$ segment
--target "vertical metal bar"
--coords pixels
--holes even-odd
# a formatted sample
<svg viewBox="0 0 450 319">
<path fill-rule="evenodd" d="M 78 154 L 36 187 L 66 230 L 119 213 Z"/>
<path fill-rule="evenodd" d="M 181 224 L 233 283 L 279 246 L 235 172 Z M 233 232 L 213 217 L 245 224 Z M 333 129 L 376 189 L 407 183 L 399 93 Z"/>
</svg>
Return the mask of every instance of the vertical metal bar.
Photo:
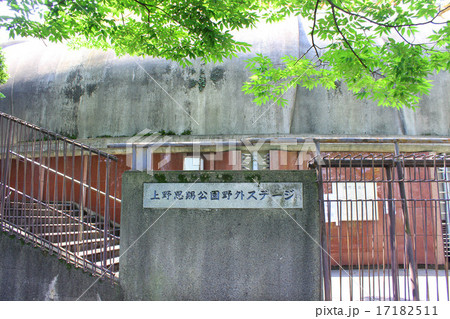
<svg viewBox="0 0 450 319">
<path fill-rule="evenodd" d="M 88 160 L 87 169 L 88 167 L 87 176 L 87 185 L 88 183 L 87 190 L 87 202 L 86 207 L 91 211 L 93 210 L 92 203 L 92 152 L 93 151 L 89 150 L 88 156 Z M 97 253 L 92 253 L 94 254 L 90 255 L 90 259 L 92 263 L 95 263 L 97 258 Z M 96 229 L 98 228 L 98 224 L 97 226 L 96 221 L 97 216 L 95 216 L 95 220 L 94 220 L 93 224 Z M 92 244 L 87 244 L 88 248 L 86 249 L 92 249 Z"/>
<path fill-rule="evenodd" d="M 14 147 L 15 133 L 15 128 L 17 127 L 18 123 L 14 122 L 11 122 L 11 131 L 10 135 L 8 151 L 7 164 L 7 173 L 6 175 L 7 181 L 4 185 L 10 187 L 11 185 L 11 178 L 12 164 L 12 160 L 13 154 L 10 152 L 12 152 Z M 11 210 L 10 195 L 10 191 L 8 187 L 8 190 L 5 189 L 6 196 L 2 198 L 3 202 L 4 200 L 7 207 L 8 207 L 9 215 L 11 215 Z"/>
<path fill-rule="evenodd" d="M 76 148 L 74 143 L 71 143 L 72 150 L 71 161 L 71 174 L 70 178 L 71 182 L 70 191 L 70 209 L 73 210 L 75 209 L 74 202 L 75 204 L 75 176 Z M 76 229 L 76 221 L 71 219 L 71 223 L 72 225 L 69 229 L 68 235 L 69 241 L 73 241 L 74 243 L 73 247 L 71 250 L 73 252 L 78 252 L 79 247 L 79 243 L 77 242 L 77 238 L 76 234 L 72 234 L 70 231 L 73 229 Z M 70 250 L 69 246 L 68 246 L 68 250 Z"/>
<path fill-rule="evenodd" d="M 342 256 L 342 230 L 343 226 L 342 219 L 342 201 L 339 200 L 339 187 L 336 187 L 336 199 L 337 221 L 339 226 L 338 231 L 339 253 L 339 279 L 340 301 L 344 300 L 343 299 L 343 291 L 342 270 L 342 263 L 343 265 Z M 339 161 L 339 166 L 334 169 L 335 181 L 336 179 L 335 185 L 337 185 L 340 180 L 341 176 L 342 169 L 341 165 L 341 161 Z M 327 178 L 328 186 L 330 183 L 330 178 Z M 327 170 L 332 170 L 332 168 L 328 166 Z M 333 187 L 333 183 L 331 183 L 331 187 Z M 331 211 L 331 207 L 329 207 L 329 211 Z M 331 223 L 331 221 L 328 222 Z M 331 230 L 330 233 L 331 235 Z"/>
<path fill-rule="evenodd" d="M 137 147 L 134 143 L 132 146 L 132 163 L 131 170 L 133 170 L 133 171 L 137 169 Z M 99 188 L 99 185 L 96 186 Z"/>
<path fill-rule="evenodd" d="M 146 169 L 147 173 L 151 173 L 149 172 L 153 171 L 153 158 L 152 153 L 153 155 L 152 148 L 153 147 L 149 147 L 147 148 L 146 157 Z M 117 169 L 117 165 L 116 163 L 116 167 Z M 116 197 L 115 195 L 114 197 Z"/>
<path fill-rule="evenodd" d="M 362 160 L 360 166 L 354 168 L 355 176 L 355 202 L 354 200 L 355 205 L 357 229 L 358 229 L 357 233 L 358 265 L 359 276 L 360 298 L 361 301 L 364 300 L 364 236 L 363 215 L 362 208 L 363 204 L 361 199 L 358 198 L 358 181 L 361 182 L 363 177 Z M 357 175 L 357 170 L 360 170 L 360 179 L 358 180 Z M 361 217 L 360 215 L 359 206 L 359 202 L 361 202 Z M 361 236 L 360 233 L 360 228 L 361 230 Z M 353 209 L 352 212 L 353 215 Z"/>
<path fill-rule="evenodd" d="M 16 225 L 22 227 L 25 231 L 27 227 L 24 227 L 24 222 L 21 218 L 20 220 L 19 207 L 19 196 L 17 191 L 16 190 L 14 193 L 14 211 L 15 223 Z M 20 158 L 16 155 L 15 164 L 16 169 L 15 174 L 15 181 L 14 188 L 17 190 L 19 189 L 19 182 L 20 162 Z M 19 125 L 19 131 L 17 141 L 17 148 L 16 153 L 20 155 L 20 148 L 23 135 L 23 130 L 24 126 L 23 125 Z"/>
<path fill-rule="evenodd" d="M 59 139 L 55 139 L 54 141 L 55 157 L 54 155 L 55 167 L 55 171 L 59 173 L 59 143 Z M 59 199 L 58 184 L 58 174 L 54 172 L 54 184 L 53 197 L 53 201 L 57 203 L 62 203 Z M 56 238 L 56 243 L 55 243 L 58 248 L 62 248 L 60 244 L 62 240 L 62 235 L 61 237 L 62 229 L 62 225 L 57 228 L 59 229 L 58 234 Z M 61 250 L 57 248 L 57 254 L 58 258 L 61 257 Z M 58 218 L 61 222 L 61 225 L 65 220 L 61 217 L 60 219 Z"/>
<path fill-rule="evenodd" d="M 385 158 L 383 155 L 382 160 L 381 177 L 382 193 L 383 191 L 382 198 L 382 214 L 381 212 L 382 218 L 382 261 L 383 283 L 383 301 L 386 301 L 386 264 L 389 259 L 389 249 L 386 248 L 387 244 L 386 238 L 388 233 L 387 230 L 387 219 L 385 218 L 387 210 L 386 199 L 387 198 L 386 193 L 386 184 L 387 178 L 385 175 L 385 170 L 383 169 L 385 166 Z M 390 285 L 388 279 L 388 286 L 389 298 L 390 296 Z"/>
<path fill-rule="evenodd" d="M 423 215 L 423 224 L 422 224 L 425 234 L 424 238 L 425 246 L 425 262 L 426 284 L 426 300 L 431 300 L 429 280 L 429 265 L 430 265 L 428 252 L 429 242 L 426 230 L 427 226 L 428 228 L 429 222 L 428 205 L 426 205 L 425 208 Z M 428 170 L 426 170 L 426 174 L 430 173 L 431 174 Z M 430 188 L 428 188 L 428 191 L 430 191 Z M 430 269 L 430 274 L 431 272 L 431 267 Z M 424 163 L 425 165 L 425 161 L 424 159 Z"/>
<path fill-rule="evenodd" d="M 414 260 L 416 261 L 418 260 L 417 249 L 417 211 L 418 205 L 421 206 L 419 200 L 423 199 L 422 193 L 419 198 L 415 198 L 413 191 L 413 187 L 415 190 L 416 188 L 414 183 L 418 183 L 420 189 L 420 185 L 422 185 L 422 181 L 420 168 L 418 168 L 416 164 L 417 164 L 418 160 L 414 154 L 413 157 L 413 167 L 408 169 L 411 183 L 410 192 L 410 197 L 413 202 L 412 209 L 412 217 L 414 240 L 413 244 L 414 250 Z M 412 174 L 414 178 L 411 179 Z M 426 208 L 426 201 L 425 206 Z M 426 174 L 426 172 L 423 173 Z M 411 172 L 412 169 L 412 173 Z"/>
<path fill-rule="evenodd" d="M 253 151 L 251 156 L 252 162 L 252 170 L 257 170 L 259 169 L 258 160 L 258 153 L 257 151 Z"/>
<path fill-rule="evenodd" d="M 25 159 L 24 161 L 23 186 L 22 191 L 23 194 L 22 197 L 21 215 L 24 222 L 27 226 L 28 231 L 32 231 L 33 226 L 32 223 L 32 219 L 31 219 L 24 215 L 26 203 L 26 197 L 24 196 L 27 192 L 27 167 L 28 165 L 26 160 Z M 29 149 L 28 144 L 29 135 L 31 135 L 30 129 L 27 127 L 25 130 L 26 134 L 25 135 L 27 140 L 26 141 L 24 148 L 25 148 L 24 153 L 24 157 L 28 159 L 28 153 Z M 28 235 L 26 235 L 25 239 L 27 242 L 28 238 Z"/>
<path fill-rule="evenodd" d="M 44 170 L 42 166 L 43 164 L 43 141 L 44 137 L 43 133 L 39 130 L 38 141 L 37 139 L 38 144 L 37 149 L 38 155 L 37 174 L 38 179 L 37 190 L 37 199 L 39 200 L 39 204 L 35 204 L 32 200 L 33 209 L 34 207 L 32 214 L 39 216 L 41 222 L 39 223 L 38 232 L 39 237 L 42 239 L 44 238 L 43 234 L 45 233 L 44 229 L 45 225 L 45 216 L 44 211 L 43 213 L 44 208 L 41 204 L 43 197 L 44 176 Z M 36 198 L 35 196 L 32 197 Z M 37 244 L 34 245 L 37 246 Z"/>
<path fill-rule="evenodd" d="M 370 200 L 367 195 L 367 187 L 368 179 L 366 175 L 367 173 L 365 169 L 362 169 L 362 172 L 364 191 L 363 199 L 361 203 L 362 218 L 362 228 L 364 231 L 364 224 L 365 226 L 365 238 L 363 235 L 363 245 L 366 238 L 365 244 L 365 250 L 363 246 L 363 269 L 367 268 L 368 287 L 368 297 L 371 301 L 373 297 L 372 291 L 371 272 L 371 259 L 373 251 L 373 247 L 370 240 L 371 238 L 369 231 L 369 227 L 370 219 L 369 215 L 368 206 Z M 367 267 L 364 264 L 364 260 L 366 261 Z M 367 256 L 364 254 L 366 249 L 367 253 Z"/>
<path fill-rule="evenodd" d="M 437 237 L 438 231 L 437 233 L 438 225 L 438 206 L 434 202 L 430 200 L 430 208 L 432 222 L 431 226 L 433 249 L 434 257 L 435 273 L 436 287 L 437 301 L 441 300 L 440 299 L 439 294 L 439 280 L 438 259 L 438 254 L 437 247 L 438 249 Z M 434 170 L 433 175 L 434 180 L 436 180 L 438 173 L 436 163 L 436 156 L 433 159 L 433 168 L 430 168 L 430 170 Z M 432 198 L 432 180 L 430 175 L 428 185 L 428 190 L 430 198 Z M 425 236 L 428 237 L 428 227 L 425 227 Z M 427 202 L 424 203 L 427 205 Z"/>
<path fill-rule="evenodd" d="M 39 138 L 39 142 L 38 151 L 39 155 L 38 166 L 38 181 L 39 179 L 38 188 L 38 193 L 37 198 L 39 201 L 43 201 L 43 187 L 45 175 L 44 174 L 43 164 L 45 165 L 45 163 L 43 163 L 43 148 L 42 141 L 44 138 L 44 136 L 42 132 L 38 132 L 40 133 Z"/>
<path fill-rule="evenodd" d="M 331 277 L 331 257 L 330 257 L 332 253 L 331 250 L 331 234 L 332 236 L 331 227 L 331 207 L 328 193 L 327 195 L 323 194 L 324 206 L 326 201 L 327 205 L 327 214 L 328 224 L 326 223 L 324 224 L 328 227 L 326 234 L 327 234 L 326 239 L 327 237 L 327 250 L 329 254 L 327 255 L 328 263 L 328 270 L 330 274 L 330 279 Z M 331 167 L 328 167 L 325 169 L 327 173 L 327 178 L 330 174 L 327 172 L 331 171 Z M 322 186 L 322 191 L 323 191 L 326 184 L 326 181 L 325 184 L 322 178 L 323 188 Z M 330 290 L 332 289 L 331 282 L 331 278 L 330 281 Z M 331 293 L 332 295 L 332 290 Z M 328 178 L 327 179 L 328 182 Z"/>
<path fill-rule="evenodd" d="M 100 224 L 101 212 L 101 196 L 100 192 L 101 184 L 101 159 L 100 155 L 96 155 L 97 165 L 97 182 L 96 187 L 97 189 L 95 198 L 96 200 L 96 204 L 95 202 L 96 207 L 95 211 L 98 213 L 96 218 L 96 222 Z M 100 259 L 101 257 L 101 262 L 103 262 L 104 254 L 103 249 Z M 97 246 L 93 244 L 94 249 Z"/>
<path fill-rule="evenodd" d="M 353 265 L 353 251 L 352 247 L 353 243 L 353 223 L 352 204 L 349 200 L 348 195 L 348 183 L 352 181 L 352 158 L 350 158 L 349 175 L 347 177 L 347 170 L 348 169 L 344 170 L 345 196 L 346 209 L 347 221 L 350 225 L 350 239 L 347 243 L 347 249 L 349 253 L 350 258 L 348 268 L 349 266 L 349 281 L 350 301 L 353 301 Z M 348 210 L 350 206 L 350 211 Z"/>
<path fill-rule="evenodd" d="M 50 201 L 49 188 L 50 172 L 49 167 L 51 166 L 50 157 L 50 146 L 51 138 L 49 134 L 45 134 L 44 141 L 46 141 L 47 147 L 47 153 L 46 157 L 44 156 L 43 160 L 45 168 L 44 169 L 44 177 L 43 198 L 47 206 L 45 208 L 46 212 L 45 214 L 46 218 L 44 229 L 44 233 L 55 233 L 54 227 L 51 227 L 50 224 L 51 219 L 50 215 L 54 217 L 55 213 L 53 210 L 49 210 Z M 52 243 L 55 242 L 55 236 L 48 238 Z M 52 255 L 53 252 L 53 245 L 50 245 L 49 250 Z"/>
<path fill-rule="evenodd" d="M 68 144 L 64 139 L 63 142 L 63 168 L 62 189 L 62 204 L 64 208 L 66 206 L 67 194 L 67 184 L 66 180 L 67 174 L 67 148 Z M 71 222 L 69 218 L 66 223 L 65 222 L 64 227 L 62 227 L 63 231 L 67 231 L 67 227 Z M 65 250 L 65 255 L 67 262 L 69 258 L 68 251 L 69 247 L 67 246 Z M 69 241 L 69 239 L 65 237 L 65 242 Z"/>
<path fill-rule="evenodd" d="M 373 266 L 372 273 L 372 290 L 371 292 L 372 296 L 372 300 L 375 300 L 376 293 L 375 282 L 376 284 L 376 279 L 375 275 L 378 268 L 379 270 L 378 255 L 378 241 L 376 236 L 375 227 L 378 222 L 377 207 L 377 196 L 376 179 L 375 177 L 376 171 L 374 163 L 375 161 L 375 156 L 371 153 L 372 165 L 371 171 L 372 173 L 372 177 L 370 181 L 372 182 L 372 191 L 375 197 L 371 201 L 371 206 L 370 204 L 372 214 L 371 221 L 371 248 L 372 268 Z M 378 299 L 380 298 L 380 294 L 378 291 Z M 369 233 L 369 225 L 367 231 Z"/>
<path fill-rule="evenodd" d="M 103 247 L 104 251 L 103 256 L 103 266 L 104 270 L 107 270 L 107 257 L 108 243 L 109 221 L 110 217 L 109 210 L 109 200 L 110 202 L 109 195 L 110 191 L 109 178 L 110 161 L 109 156 L 107 156 L 106 161 L 106 168 L 105 189 L 105 202 L 104 223 L 104 242 Z"/>
<path fill-rule="evenodd" d="M 339 253 L 339 300 L 342 301 L 342 293 L 343 295 L 342 286 L 342 223 L 342 203 L 339 199 L 339 190 L 337 186 L 336 189 L 336 214 L 337 214 L 336 218 L 339 226 L 338 231 Z M 338 170 L 340 175 L 341 171 L 340 164 L 339 167 L 335 168 L 335 176 L 338 176 Z M 330 212 L 331 211 L 331 207 L 329 207 Z M 331 221 L 328 222 L 331 223 Z"/>
<path fill-rule="evenodd" d="M 424 252 L 425 262 L 424 260 L 425 268 L 425 296 L 426 294 L 425 300 L 429 301 L 430 299 L 429 287 L 428 274 L 428 240 L 427 236 L 424 236 L 423 243 L 424 241 Z M 422 228 L 427 226 L 427 222 L 428 208 L 425 202 L 425 206 L 423 210 L 422 208 Z M 428 168 L 426 166 L 426 162 L 424 159 L 423 164 L 425 164 L 421 168 L 424 172 L 424 178 L 423 178 L 426 182 L 428 172 Z M 418 192 L 419 191 L 420 198 L 423 198 L 423 189 L 427 185 L 423 186 L 421 182 L 420 184 L 419 182 Z"/>
<path fill-rule="evenodd" d="M 323 188 L 322 171 L 320 149 L 320 143 L 315 141 L 316 151 L 318 158 L 316 158 L 317 171 L 318 179 L 319 205 L 320 219 L 320 232 L 322 251 L 321 256 L 322 262 L 322 266 L 324 285 L 324 292 L 323 296 L 326 301 L 331 301 L 332 296 L 331 293 L 331 282 L 330 263 L 327 253 L 329 253 L 327 246 L 327 241 L 326 228 L 324 214 L 324 201 L 323 203 L 324 195 Z"/>
<path fill-rule="evenodd" d="M 35 177 L 34 179 L 35 171 L 35 165 L 31 164 L 30 165 L 31 174 L 30 187 L 30 196 L 34 198 L 36 197 L 34 193 L 34 183 Z M 34 160 L 36 159 L 35 155 L 36 149 L 36 136 L 37 132 L 34 130 L 32 130 L 32 136 L 33 134 L 32 141 L 31 157 L 33 161 Z M 33 232 L 39 232 L 40 228 L 38 224 L 37 226 L 33 227 Z M 30 218 L 32 221 L 32 214 L 28 214 L 26 208 L 24 208 L 24 213 L 31 217 Z M 30 210 L 32 205 L 34 205 L 32 201 L 30 201 L 27 206 L 30 206 Z"/>
<path fill-rule="evenodd" d="M 372 264 L 374 253 L 374 246 L 373 233 L 374 232 L 370 233 L 369 222 L 372 227 L 374 219 L 373 208 L 373 199 L 368 199 L 367 187 L 367 183 L 370 181 L 370 177 L 366 176 L 367 172 L 364 172 L 364 186 L 365 208 L 366 236 L 367 240 L 366 244 L 367 254 L 367 262 L 369 294 L 370 301 L 374 299 L 374 290 L 372 276 L 373 276 L 372 269 Z M 372 207 L 371 211 L 373 215 L 369 216 L 369 206 Z M 369 155 L 371 160 L 373 164 L 373 156 Z M 373 169 L 369 170 L 373 175 Z"/>
<path fill-rule="evenodd" d="M 1 202 L 0 213 L 5 215 L 6 197 L 7 179 L 9 168 L 8 166 L 9 160 L 10 141 L 11 135 L 11 127 L 12 125 L 11 120 L 8 120 L 7 131 L 4 144 L 5 148 L 5 159 L 2 158 L 2 163 L 1 180 L 0 182 L 2 183 Z"/>
<path fill-rule="evenodd" d="M 396 229 L 395 210 L 395 206 L 393 200 L 393 177 L 391 173 L 391 168 L 386 166 L 386 175 L 388 182 L 388 207 L 390 226 L 390 236 L 391 258 L 392 280 L 393 299 L 396 301 L 399 301 L 398 278 L 398 266 L 396 248 L 397 247 L 396 240 L 396 234 L 395 227 Z"/>
<path fill-rule="evenodd" d="M 86 249 L 85 246 L 86 242 L 89 238 L 89 236 L 85 236 L 88 238 L 84 238 L 84 229 L 83 225 L 84 217 L 84 187 L 85 179 L 84 181 L 85 176 L 84 171 L 84 158 L 83 149 L 81 149 L 80 158 L 80 183 L 81 181 L 80 187 L 78 204 L 79 206 L 79 222 L 77 227 L 78 233 L 76 237 L 80 244 L 77 248 L 75 252 L 78 254 L 82 251 Z M 83 259 L 83 269 L 86 269 L 85 259 Z M 75 175 L 75 171 L 73 174 Z"/>
<path fill-rule="evenodd" d="M 450 194 L 449 185 L 450 181 L 449 179 L 450 173 L 446 164 L 446 159 L 449 159 L 445 153 L 443 156 L 444 161 L 443 174 L 442 182 L 443 182 L 445 194 L 444 193 L 445 205 L 445 220 L 446 236 L 447 244 L 446 248 L 444 248 L 444 268 L 446 280 L 446 285 L 447 301 L 450 301 L 449 280 L 449 269 L 448 265 L 450 252 L 450 237 L 449 239 L 450 233 L 450 217 L 449 219 L 450 209 L 449 198 Z M 446 243 L 444 243 L 444 247 L 445 247 Z"/>
<path fill-rule="evenodd" d="M 147 153 L 149 148 L 148 146 L 144 146 L 142 149 L 142 155 L 141 153 L 142 161 L 142 166 L 141 170 L 145 172 L 149 170 L 148 169 L 147 164 L 148 166 L 147 159 Z"/>
<path fill-rule="evenodd" d="M 417 266 L 415 261 L 414 256 L 412 241 L 412 237 L 410 227 L 408 210 L 406 198 L 406 193 L 405 189 L 403 172 L 402 168 L 402 164 L 396 158 L 395 163 L 397 173 L 399 186 L 403 213 L 404 223 L 404 229 L 406 236 L 406 246 L 409 270 L 410 280 L 414 300 L 416 301 L 420 300 L 419 297 L 418 283 L 417 272 Z M 399 153 L 398 143 L 396 143 L 396 153 Z"/>
<path fill-rule="evenodd" d="M 110 258 L 114 259 L 116 255 L 115 256 L 115 252 L 116 238 L 115 240 L 116 231 L 115 227 L 117 220 L 116 221 L 117 215 L 116 217 L 117 195 L 117 183 L 118 175 L 117 177 L 118 171 L 118 164 L 116 161 L 114 164 L 114 199 L 113 204 L 114 202 L 113 211 L 113 219 L 111 222 L 113 228 L 111 232 L 110 230 L 109 236 L 113 235 L 115 237 L 111 237 L 112 245 L 111 243 L 110 252 Z M 114 263 L 112 266 L 112 275 L 114 275 L 110 278 L 114 279 L 114 278 L 116 271 Z M 151 156 L 151 150 L 150 152 L 150 158 Z M 151 166 L 151 162 L 150 160 L 150 164 Z"/>
</svg>

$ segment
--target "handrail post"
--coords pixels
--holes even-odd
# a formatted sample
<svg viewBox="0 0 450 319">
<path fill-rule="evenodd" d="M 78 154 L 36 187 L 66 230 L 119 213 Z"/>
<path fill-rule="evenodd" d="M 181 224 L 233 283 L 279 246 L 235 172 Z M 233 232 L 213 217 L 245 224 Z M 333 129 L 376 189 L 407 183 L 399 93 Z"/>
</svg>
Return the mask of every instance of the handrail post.
<svg viewBox="0 0 450 319">
<path fill-rule="evenodd" d="M 9 171 L 9 154 L 12 125 L 12 124 L 11 120 L 7 120 L 7 122 L 6 131 L 7 131 L 5 143 L 5 159 L 2 158 L 2 163 L 4 160 L 4 164 L 2 165 L 2 169 L 0 173 L 1 177 L 0 181 L 3 186 L 2 187 L 1 193 L 0 212 L 0 218 L 4 213 L 6 201 L 6 190 Z"/>
<path fill-rule="evenodd" d="M 107 260 L 108 246 L 109 224 L 109 191 L 109 176 L 110 160 L 108 156 L 107 155 L 106 162 L 106 168 L 105 189 L 105 194 L 106 192 L 105 201 L 104 222 L 104 231 L 103 252 L 103 257 L 102 264 L 105 271 L 107 268 Z"/>
</svg>

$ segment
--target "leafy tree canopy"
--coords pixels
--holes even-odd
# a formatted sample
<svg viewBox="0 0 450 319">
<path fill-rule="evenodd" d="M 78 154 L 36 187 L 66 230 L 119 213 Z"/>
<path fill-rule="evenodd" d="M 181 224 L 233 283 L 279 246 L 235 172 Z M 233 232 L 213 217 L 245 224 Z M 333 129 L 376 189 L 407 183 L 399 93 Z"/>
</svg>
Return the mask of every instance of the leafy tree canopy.
<svg viewBox="0 0 450 319">
<path fill-rule="evenodd" d="M 230 32 L 232 30 L 252 27 L 258 19 L 257 11 L 259 6 L 255 1 L 245 0 L 169 0 L 162 1 L 140 0 L 35 0 L 6 0 L 12 14 L 0 17 L 0 26 L 9 31 L 10 37 L 23 36 L 30 36 L 55 42 L 70 40 L 72 44 L 105 49 L 113 49 L 119 55 L 155 56 L 170 59 L 184 64 L 189 63 L 189 59 L 202 58 L 208 61 L 217 61 L 234 56 L 238 52 L 249 50 L 249 45 L 234 40 Z"/>
<path fill-rule="evenodd" d="M 281 61 L 271 61 L 267 56 L 259 55 L 249 61 L 248 67 L 252 75 L 243 88 L 246 93 L 254 95 L 256 104 L 272 102 L 282 105 L 287 101 L 282 96 L 289 88 L 298 85 L 311 89 L 319 85 L 332 90 L 340 80 L 359 98 L 370 98 L 385 106 L 398 107 L 415 107 L 423 94 L 428 94 L 432 84 L 428 79 L 432 73 L 450 69 L 450 24 L 445 14 L 450 14 L 449 0 L 226 0 L 171 0 L 163 1 L 141 0 L 61 0 L 57 1 L 41 0 L 6 0 L 12 13 L 0 16 L 0 26 L 9 31 L 11 37 L 20 36 L 31 36 L 57 42 L 71 39 L 73 44 L 105 49 L 113 49 L 119 55 L 128 54 L 142 56 L 148 55 L 170 59 L 188 65 L 189 59 L 201 58 L 207 61 L 219 61 L 249 50 L 248 44 L 234 40 L 231 31 L 254 26 L 256 22 L 264 20 L 274 22 L 293 15 L 300 15 L 310 24 L 309 35 L 311 46 L 303 56 L 286 56 Z"/>
<path fill-rule="evenodd" d="M 444 16 L 450 9 L 450 4 L 431 0 L 316 0 L 294 1 L 274 1 L 277 5 L 268 15 L 268 20 L 279 20 L 291 14 L 300 15 L 310 21 L 311 29 L 309 34 L 311 45 L 302 57 L 287 56 L 282 59 L 283 65 L 278 67 L 267 57 L 259 55 L 250 61 L 249 68 L 253 74 L 250 79 L 244 86 L 244 91 L 256 95 L 255 101 L 260 104 L 271 100 L 279 104 L 287 102 L 282 98 L 283 93 L 296 84 L 311 89 L 319 85 L 329 89 L 334 89 L 339 80 L 345 82 L 348 88 L 359 98 L 369 98 L 375 100 L 380 105 L 400 108 L 404 106 L 414 108 L 420 100 L 421 95 L 429 93 L 432 86 L 429 77 L 432 73 L 450 69 L 450 23 Z"/>
</svg>

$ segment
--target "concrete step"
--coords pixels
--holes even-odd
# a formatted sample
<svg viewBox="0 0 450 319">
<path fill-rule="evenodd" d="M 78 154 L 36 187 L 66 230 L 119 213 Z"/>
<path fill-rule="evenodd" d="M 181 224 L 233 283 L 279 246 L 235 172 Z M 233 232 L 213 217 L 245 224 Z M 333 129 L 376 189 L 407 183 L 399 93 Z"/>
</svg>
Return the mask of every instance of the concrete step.
<svg viewBox="0 0 450 319">
<path fill-rule="evenodd" d="M 83 224 L 77 218 L 81 212 L 73 205 L 69 203 L 51 203 L 51 207 L 46 207 L 42 204 L 25 202 L 14 202 L 7 206 L 2 217 L 13 225 L 28 232 L 32 232 L 44 239 L 57 245 L 61 249 L 70 251 L 77 254 L 80 257 L 95 263 L 96 266 L 103 267 L 102 260 L 105 252 L 103 247 L 105 243 L 102 229 L 104 225 L 103 221 L 97 216 L 87 214 L 83 216 L 83 222 L 88 224 Z M 119 239 L 108 238 L 107 243 L 109 246 L 106 251 L 107 257 L 106 264 L 106 268 L 114 273 L 114 276 L 118 278 L 119 262 L 120 250 Z M 80 228 L 82 224 L 83 231 L 80 234 Z M 70 216 L 63 215 L 62 212 Z"/>
<path fill-rule="evenodd" d="M 79 209 L 75 206 L 71 204 L 65 203 L 67 204 L 59 204 L 49 203 L 43 202 L 43 204 L 34 202 L 22 202 L 18 201 L 20 202 L 10 202 L 9 207 L 9 208 L 14 209 L 35 209 L 44 208 L 48 207 L 45 205 L 47 205 L 56 209 L 61 210 L 77 210 Z"/>
<path fill-rule="evenodd" d="M 116 257 L 114 258 L 110 258 L 106 260 L 106 267 L 110 267 L 108 266 L 115 264 L 119 264 L 119 261 L 120 257 Z M 102 266 L 103 264 L 103 262 L 101 261 L 97 262 L 96 263 L 97 266 Z"/>
<path fill-rule="evenodd" d="M 44 208 L 40 207 L 38 208 L 22 208 L 18 209 L 10 208 L 5 210 L 5 216 L 39 216 L 56 215 L 61 213 L 51 208 Z"/>
<path fill-rule="evenodd" d="M 77 255 L 88 258 L 96 259 L 98 260 L 104 252 L 104 248 L 96 248 L 98 249 L 93 249 L 79 252 Z M 118 257 L 120 254 L 120 245 L 117 245 L 113 246 L 109 246 L 107 249 L 107 254 L 112 257 Z"/>
<path fill-rule="evenodd" d="M 38 232 L 42 232 L 41 229 L 48 229 L 50 232 L 50 228 L 55 230 L 51 232 L 65 231 L 69 231 L 78 229 L 80 224 L 78 221 L 67 217 L 49 216 L 23 216 L 19 217 L 9 217 L 5 219 L 19 227 L 23 228 L 36 230 Z"/>
<path fill-rule="evenodd" d="M 110 270 L 114 272 L 114 271 L 118 271 L 119 263 L 119 257 L 114 257 L 116 258 L 111 258 L 106 260 L 106 264 L 103 263 L 103 261 L 96 262 L 96 265 L 99 267 L 105 267 Z"/>
<path fill-rule="evenodd" d="M 59 243 L 58 245 L 63 248 L 67 249 L 73 252 L 85 250 L 91 250 L 95 249 L 100 248 L 103 246 L 104 242 L 104 238 L 92 238 L 94 239 L 78 240 L 71 240 Z M 113 240 L 109 239 L 108 242 L 111 245 L 115 245 L 119 243 L 118 240 Z"/>
<path fill-rule="evenodd" d="M 101 232 L 94 230 L 85 230 L 80 233 L 79 231 L 52 232 L 44 233 L 40 234 L 40 236 L 52 242 L 64 242 L 75 239 L 82 238 L 82 240 L 88 240 L 100 238 L 103 238 L 103 234 Z"/>
</svg>

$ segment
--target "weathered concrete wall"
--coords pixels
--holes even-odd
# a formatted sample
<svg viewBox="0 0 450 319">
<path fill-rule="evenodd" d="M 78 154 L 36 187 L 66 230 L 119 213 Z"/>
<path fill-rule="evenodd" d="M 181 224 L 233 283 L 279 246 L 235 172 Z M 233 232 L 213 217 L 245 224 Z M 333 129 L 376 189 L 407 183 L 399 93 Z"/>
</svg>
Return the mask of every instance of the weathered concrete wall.
<svg viewBox="0 0 450 319">
<path fill-rule="evenodd" d="M 78 299 L 83 300 L 123 300 L 123 295 L 122 291 L 118 285 L 113 286 L 110 282 L 102 281 L 92 276 L 41 250 L 23 242 L 0 231 L 0 300 L 25 301 L 42 300 L 55 300 L 74 301 Z"/>
<path fill-rule="evenodd" d="M 7 98 L 0 102 L 1 110 L 58 132 L 83 138 L 107 135 L 116 136 L 131 136 L 146 128 L 157 131 L 163 129 L 180 133 L 185 130 L 191 130 L 193 134 L 218 134 L 234 132 L 263 133 L 267 131 L 282 132 L 289 124 L 294 95 L 292 91 L 287 96 L 290 100 L 290 106 L 284 109 L 270 108 L 263 118 L 258 119 L 258 125 L 251 125 L 265 109 L 256 109 L 251 101 L 253 97 L 242 94 L 241 88 L 249 73 L 245 69 L 245 62 L 252 54 L 243 54 L 232 60 L 227 60 L 223 63 L 205 65 L 199 61 L 194 61 L 192 66 L 184 68 L 175 63 L 159 59 L 127 57 L 117 58 L 113 53 L 89 50 L 69 51 L 62 45 L 51 45 L 47 47 L 40 41 L 31 41 L 5 47 L 5 52 L 11 78 L 2 89 Z M 298 22 L 294 19 L 282 25 L 261 26 L 262 32 L 247 31 L 239 33 L 239 39 L 253 43 L 255 51 L 267 54 L 275 59 L 287 54 L 298 54 Z"/>
<path fill-rule="evenodd" d="M 432 78 L 434 86 L 429 96 L 424 96 L 416 110 L 406 109 L 397 110 L 393 108 L 379 107 L 374 101 L 364 100 L 358 100 L 346 90 L 345 84 L 341 84 L 336 90 L 326 90 L 320 87 L 310 91 L 303 88 L 297 88 L 296 99 L 292 120 L 291 133 L 344 135 L 350 134 L 363 135 L 416 135 L 420 136 L 437 135 L 450 136 L 450 114 L 449 110 L 450 92 L 450 73 L 441 72 L 438 76 Z"/>
<path fill-rule="evenodd" d="M 124 173 L 123 178 L 120 279 L 126 300 L 320 300 L 320 270 L 319 219 L 316 176 L 314 171 L 206 172 L 162 172 L 153 176 L 145 173 L 133 171 Z M 261 182 L 303 182 L 303 208 L 214 208 L 174 208 L 173 204 L 167 209 L 143 208 L 143 183 L 195 183 L 222 183 L 250 183 L 254 177 Z"/>
<path fill-rule="evenodd" d="M 11 76 L 7 84 L 0 88 L 7 98 L 0 101 L 0 110 L 14 115 L 46 128 L 74 137 L 85 138 L 104 136 L 131 136 L 147 128 L 154 131 L 171 130 L 177 133 L 189 130 L 196 135 L 235 134 L 305 134 L 450 135 L 448 104 L 450 97 L 450 74 L 443 73 L 436 77 L 431 95 L 423 99 L 417 112 L 377 107 L 374 102 L 357 100 L 342 86 L 333 92 L 320 88 L 310 91 L 300 88 L 289 90 L 283 97 L 288 99 L 288 105 L 283 108 L 274 105 L 256 106 L 252 101 L 252 96 L 244 95 L 241 89 L 250 74 L 245 68 L 245 60 L 260 52 L 276 60 L 284 55 L 298 56 L 307 50 L 310 44 L 299 20 L 293 18 L 281 23 L 268 25 L 260 25 L 257 30 L 245 30 L 237 33 L 237 39 L 253 44 L 252 52 L 222 63 L 205 65 L 196 60 L 191 67 L 183 68 L 172 62 L 159 59 L 127 57 L 117 58 L 113 53 L 90 50 L 70 51 L 61 45 L 45 45 L 40 41 L 27 41 L 10 45 L 4 49 Z"/>
</svg>

